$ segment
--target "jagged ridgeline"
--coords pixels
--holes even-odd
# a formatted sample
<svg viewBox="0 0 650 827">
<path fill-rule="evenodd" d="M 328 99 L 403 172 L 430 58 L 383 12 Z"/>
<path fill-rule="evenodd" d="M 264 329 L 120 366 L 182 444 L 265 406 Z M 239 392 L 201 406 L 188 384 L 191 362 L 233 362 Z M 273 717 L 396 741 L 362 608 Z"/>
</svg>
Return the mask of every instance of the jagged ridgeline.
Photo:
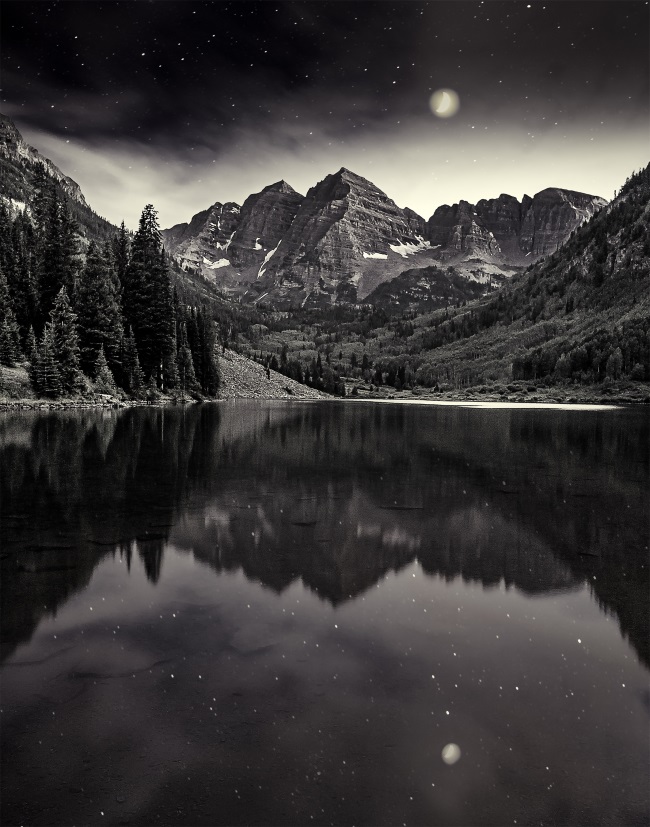
<svg viewBox="0 0 650 827">
<path fill-rule="evenodd" d="M 418 311 L 439 305 L 447 292 L 470 300 L 498 286 L 531 262 L 557 249 L 579 225 L 607 202 L 597 196 L 551 187 L 521 201 L 507 194 L 472 205 L 465 201 L 439 207 L 428 221 L 409 208 L 401 208 L 372 182 L 343 167 L 300 195 L 282 180 L 247 198 L 241 207 L 233 202 L 218 203 L 194 216 L 191 221 L 162 231 L 167 248 L 187 272 L 201 273 L 223 292 L 241 301 L 280 310 L 301 308 L 325 310 L 333 305 L 389 304 L 391 295 L 397 295 L 393 310 L 405 304 Z M 403 279 L 406 270 L 413 276 Z"/>
</svg>

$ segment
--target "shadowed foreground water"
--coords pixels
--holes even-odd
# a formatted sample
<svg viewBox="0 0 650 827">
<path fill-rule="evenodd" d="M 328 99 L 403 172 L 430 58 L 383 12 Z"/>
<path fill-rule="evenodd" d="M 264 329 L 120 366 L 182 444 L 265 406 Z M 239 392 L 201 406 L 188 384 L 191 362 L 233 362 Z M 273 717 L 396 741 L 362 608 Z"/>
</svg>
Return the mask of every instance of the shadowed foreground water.
<svg viewBox="0 0 650 827">
<path fill-rule="evenodd" d="M 371 404 L 239 403 L 147 410 L 7 414 L 0 417 L 2 612 L 2 824 L 215 824 L 640 825 L 648 823 L 648 420 L 646 411 L 490 410 Z"/>
</svg>

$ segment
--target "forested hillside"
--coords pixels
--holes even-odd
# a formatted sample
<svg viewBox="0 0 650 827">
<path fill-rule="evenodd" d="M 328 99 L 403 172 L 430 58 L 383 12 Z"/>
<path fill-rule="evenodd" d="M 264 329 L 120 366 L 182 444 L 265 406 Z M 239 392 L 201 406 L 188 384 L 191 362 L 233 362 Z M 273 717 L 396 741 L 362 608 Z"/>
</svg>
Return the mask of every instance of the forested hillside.
<svg viewBox="0 0 650 827">
<path fill-rule="evenodd" d="M 184 281 L 180 292 L 173 287 L 173 269 L 163 249 L 155 211 L 150 204 L 143 211 L 138 230 L 132 238 L 123 226 L 103 241 L 91 240 L 83 252 L 78 225 L 72 213 L 72 201 L 63 195 L 56 182 L 43 174 L 28 207 L 13 218 L 4 205 L 0 206 L 0 363 L 10 367 L 27 359 L 34 393 L 43 397 L 78 396 L 91 392 L 118 393 L 118 389 L 134 397 L 154 398 L 160 393 L 187 393 L 195 397 L 215 395 L 220 380 L 214 354 L 216 335 L 212 305 L 201 301 L 201 291 Z"/>
<path fill-rule="evenodd" d="M 435 349 L 419 367 L 419 377 L 425 384 L 448 379 L 465 386 L 490 379 L 505 378 L 519 379 L 588 384 L 627 376 L 636 380 L 650 380 L 650 166 L 629 178 L 616 199 L 576 232 L 562 248 L 499 291 L 498 295 L 445 319 L 438 314 L 420 328 L 408 348 Z"/>
</svg>

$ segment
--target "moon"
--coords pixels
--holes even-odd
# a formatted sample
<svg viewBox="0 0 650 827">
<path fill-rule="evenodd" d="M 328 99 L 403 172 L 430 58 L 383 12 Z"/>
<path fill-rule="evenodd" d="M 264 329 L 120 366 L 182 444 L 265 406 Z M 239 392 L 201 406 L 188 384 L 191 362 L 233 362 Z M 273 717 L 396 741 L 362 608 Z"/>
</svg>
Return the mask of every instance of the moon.
<svg viewBox="0 0 650 827">
<path fill-rule="evenodd" d="M 445 115 L 451 105 L 452 101 L 451 97 L 447 91 L 443 91 L 441 94 L 441 99 L 436 109 L 436 114 Z"/>
<path fill-rule="evenodd" d="M 456 114 L 459 108 L 459 99 L 458 95 L 454 90 L 447 88 L 442 88 L 435 91 L 430 97 L 429 104 L 432 113 L 438 117 L 443 118 L 449 118 Z"/>
<path fill-rule="evenodd" d="M 453 743 L 448 743 L 443 749 L 441 755 L 443 761 L 448 765 L 453 765 L 461 758 L 461 751 L 457 744 Z"/>
</svg>

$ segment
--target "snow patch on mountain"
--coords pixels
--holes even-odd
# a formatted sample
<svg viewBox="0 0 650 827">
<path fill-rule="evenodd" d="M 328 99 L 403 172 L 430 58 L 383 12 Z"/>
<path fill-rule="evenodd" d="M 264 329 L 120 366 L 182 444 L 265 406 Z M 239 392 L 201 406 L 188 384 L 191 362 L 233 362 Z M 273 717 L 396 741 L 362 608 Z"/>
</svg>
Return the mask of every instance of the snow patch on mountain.
<svg viewBox="0 0 650 827">
<path fill-rule="evenodd" d="M 277 250 L 281 242 L 279 241 L 275 248 L 268 252 L 265 257 L 259 269 L 257 277 L 258 279 L 265 273 L 266 266 L 273 255 Z"/>
<path fill-rule="evenodd" d="M 218 249 L 223 249 L 221 250 L 227 251 L 232 241 L 236 231 L 237 230 L 233 231 L 228 240 L 224 243 L 216 242 L 215 245 Z"/>
<path fill-rule="evenodd" d="M 363 251 L 363 258 L 378 259 L 387 259 L 389 255 L 377 252 L 370 253 Z"/>
<path fill-rule="evenodd" d="M 391 250 L 405 258 L 409 255 L 412 255 L 426 249 L 430 249 L 431 247 L 430 242 L 424 240 L 423 236 L 416 235 L 417 242 L 407 242 L 401 241 L 396 244 L 390 244 L 389 246 Z"/>
<path fill-rule="evenodd" d="M 211 262 L 210 260 L 203 256 L 203 263 L 210 269 L 218 269 L 230 265 L 230 261 L 226 258 L 219 259 L 215 262 Z"/>
</svg>

